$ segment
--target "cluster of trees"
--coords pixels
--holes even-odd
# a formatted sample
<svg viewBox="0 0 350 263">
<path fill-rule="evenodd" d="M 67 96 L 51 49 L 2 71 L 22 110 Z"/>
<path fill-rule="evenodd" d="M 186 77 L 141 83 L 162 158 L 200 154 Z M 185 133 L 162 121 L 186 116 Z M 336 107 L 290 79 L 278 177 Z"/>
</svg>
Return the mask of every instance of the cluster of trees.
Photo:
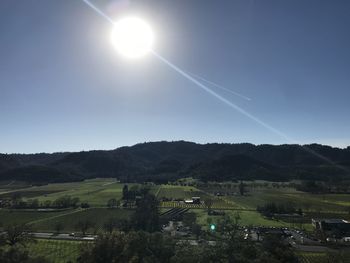
<svg viewBox="0 0 350 263">
<path fill-rule="evenodd" d="M 147 186 L 143 186 L 141 187 L 137 185 L 133 185 L 129 190 L 129 188 L 127 184 L 126 183 L 123 187 L 122 192 L 122 199 L 126 201 L 135 201 L 137 197 L 142 197 L 147 193 L 149 192 L 149 188 Z"/>
<path fill-rule="evenodd" d="M 123 191 L 123 199 L 124 199 L 130 196 L 129 193 L 137 192 L 137 202 L 135 202 L 136 209 L 134 214 L 128 219 L 119 219 L 119 220 L 112 218 L 109 219 L 104 223 L 103 228 L 108 234 L 116 230 L 125 231 L 136 230 L 134 231 L 140 230 L 150 232 L 155 232 L 160 230 L 160 225 L 159 208 L 159 202 L 155 196 L 149 192 L 147 188 L 142 187 L 137 190 L 133 190 L 129 191 L 127 185 L 125 185 Z M 110 199 L 108 202 L 108 207 L 112 208 L 119 204 L 115 199 Z M 133 193 L 132 196 L 136 196 Z"/>
<path fill-rule="evenodd" d="M 37 199 L 30 199 L 26 201 L 22 199 L 22 196 L 18 193 L 14 193 L 11 197 L 11 198 L 8 202 L 4 202 L 3 205 L 3 207 L 7 207 L 6 206 L 17 209 L 21 209 L 26 208 L 35 209 L 39 207 L 40 205 L 39 200 Z"/>
<path fill-rule="evenodd" d="M 34 257 L 29 255 L 29 253 L 26 249 L 26 245 L 30 242 L 35 242 L 35 241 L 30 233 L 31 229 L 26 225 L 22 225 L 11 224 L 13 225 L 8 225 L 4 227 L 3 231 L 0 235 L 0 262 L 5 263 L 49 263 L 45 258 L 36 256 Z"/>
<path fill-rule="evenodd" d="M 267 204 L 261 206 L 257 206 L 257 211 L 265 216 L 270 217 L 274 215 L 275 214 L 296 214 L 302 215 L 303 213 L 301 208 L 297 209 L 290 203 L 283 203 L 279 204 L 272 202 L 268 203 L 265 203 Z"/>
<path fill-rule="evenodd" d="M 66 196 L 64 196 L 60 197 L 53 201 L 49 200 L 47 200 L 43 202 L 39 202 L 39 200 L 38 199 L 34 199 L 24 200 L 23 199 L 20 193 L 14 193 L 8 202 L 3 202 L 3 207 L 5 207 L 17 209 L 26 209 L 49 208 L 54 208 L 59 209 L 70 208 L 74 208 L 78 207 L 79 203 L 80 203 L 80 199 L 76 197 Z M 81 203 L 80 205 L 85 207 L 89 205 L 85 203 Z"/>
<path fill-rule="evenodd" d="M 289 262 L 299 262 L 292 249 L 275 237 L 271 237 L 267 236 L 262 244 L 254 243 L 248 240 L 244 240 L 237 224 L 229 218 L 225 218 L 220 222 L 220 226 L 215 234 L 209 232 L 207 237 L 215 241 L 214 245 L 204 242 L 197 246 L 191 245 L 184 241 L 178 242 L 172 238 L 164 235 L 158 232 L 150 233 L 143 231 L 134 231 L 124 232 L 114 231 L 99 236 L 95 242 L 83 247 L 77 262 L 91 263 L 120 262 L 135 262 L 190 263 L 195 262 L 199 263 L 230 262 L 257 262 L 266 263 Z"/>
<path fill-rule="evenodd" d="M 108 200 L 107 203 L 107 207 L 110 208 L 115 208 L 119 206 L 120 205 L 120 201 L 115 198 L 112 198 Z"/>
</svg>

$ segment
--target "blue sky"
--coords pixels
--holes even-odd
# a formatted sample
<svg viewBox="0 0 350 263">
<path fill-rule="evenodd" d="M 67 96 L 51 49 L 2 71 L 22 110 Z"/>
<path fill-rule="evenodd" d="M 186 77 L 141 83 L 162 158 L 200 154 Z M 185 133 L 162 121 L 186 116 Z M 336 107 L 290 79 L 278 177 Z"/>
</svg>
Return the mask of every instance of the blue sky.
<svg viewBox="0 0 350 263">
<path fill-rule="evenodd" d="M 236 111 L 202 90 L 151 55 L 138 60 L 127 60 L 116 52 L 110 41 L 112 25 L 79 0 L 28 0 L 24 1 L 2 0 L 0 4 L 0 152 L 6 153 L 21 152 L 25 153 L 34 152 L 74 151 L 94 149 L 112 149 L 141 142 L 165 140 L 187 140 L 201 143 L 214 142 L 241 142 L 281 144 L 289 142 Z M 224 0 L 220 1 L 198 0 L 175 1 L 171 0 L 107 1 L 90 0 L 109 16 L 116 20 L 129 14 L 141 16 L 153 26 L 156 37 L 155 50 L 160 54 L 184 70 L 189 71 L 252 98 L 248 101 L 229 93 L 212 88 L 217 92 L 251 114 L 301 143 L 320 143 L 343 147 L 350 145 L 350 33 L 350 2 L 337 0 L 260 0 Z"/>
</svg>

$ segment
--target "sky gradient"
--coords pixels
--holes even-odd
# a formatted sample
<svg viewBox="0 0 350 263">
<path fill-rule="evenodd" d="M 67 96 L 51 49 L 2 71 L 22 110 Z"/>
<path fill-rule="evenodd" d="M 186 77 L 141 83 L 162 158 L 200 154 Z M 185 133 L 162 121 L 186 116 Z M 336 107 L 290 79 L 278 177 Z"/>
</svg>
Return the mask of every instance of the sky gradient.
<svg viewBox="0 0 350 263">
<path fill-rule="evenodd" d="M 280 144 L 290 142 L 280 137 L 211 96 L 151 55 L 138 60 L 129 60 L 122 57 L 116 52 L 110 41 L 112 25 L 79 0 L 24 0 L 1 0 L 0 8 L 0 153 L 23 153 L 112 149 L 121 146 L 149 141 L 170 140 L 187 140 L 201 143 L 214 142 L 238 143 L 242 142 Z M 116 20 L 129 14 L 137 15 L 148 21 L 154 29 L 156 37 L 154 50 L 183 70 L 191 72 L 251 98 L 249 101 L 214 87 L 212 89 L 256 117 L 301 143 L 319 143 L 342 147 L 350 146 L 350 30 L 350 2 L 337 0 L 300 0 L 224 1 L 194 0 L 178 1 L 168 0 L 110 1 L 90 0 L 110 17 Z"/>
</svg>

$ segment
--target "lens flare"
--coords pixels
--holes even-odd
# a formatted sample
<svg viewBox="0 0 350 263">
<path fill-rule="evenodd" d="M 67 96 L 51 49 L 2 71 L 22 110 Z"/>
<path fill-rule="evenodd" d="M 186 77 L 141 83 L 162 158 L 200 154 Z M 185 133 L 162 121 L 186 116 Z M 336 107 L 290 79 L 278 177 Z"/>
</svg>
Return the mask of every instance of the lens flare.
<svg viewBox="0 0 350 263">
<path fill-rule="evenodd" d="M 116 34 L 115 30 L 121 34 L 117 33 L 118 37 L 115 38 L 125 43 L 118 42 L 118 47 L 120 45 L 123 54 L 132 57 L 137 57 L 142 56 L 150 52 L 162 62 L 199 87 L 211 95 L 243 115 L 247 117 L 268 130 L 289 142 L 295 144 L 300 145 L 298 142 L 277 129 L 261 120 L 237 105 L 228 100 L 197 80 L 194 76 L 187 73 L 154 51 L 152 50 L 153 40 L 153 34 L 149 26 L 143 21 L 141 21 L 129 20 L 129 22 L 123 22 L 121 28 L 122 29 L 114 30 L 114 34 Z M 301 146 L 305 151 L 347 172 L 350 172 L 347 168 L 335 163 L 331 160 L 306 146 Z M 112 24 L 116 26 L 116 23 L 90 2 L 87 0 L 81 0 Z M 120 37 L 122 34 L 126 38 Z M 202 79 L 204 81 L 209 83 L 209 81 Z M 128 28 L 129 29 L 134 32 L 129 32 Z M 213 84 L 217 85 L 216 83 L 210 82 Z M 122 20 L 118 22 L 124 21 Z"/>
</svg>

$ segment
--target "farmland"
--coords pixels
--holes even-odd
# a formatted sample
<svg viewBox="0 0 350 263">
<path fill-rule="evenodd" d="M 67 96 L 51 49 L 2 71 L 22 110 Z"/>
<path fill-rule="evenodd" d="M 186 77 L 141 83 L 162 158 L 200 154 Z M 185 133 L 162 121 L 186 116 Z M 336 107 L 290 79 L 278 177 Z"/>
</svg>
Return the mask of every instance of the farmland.
<svg viewBox="0 0 350 263">
<path fill-rule="evenodd" d="M 239 213 L 241 225 L 270 226 L 291 226 L 291 222 L 280 219 L 273 220 L 265 218 L 256 212 L 256 207 L 269 202 L 290 203 L 303 210 L 305 214 L 303 227 L 311 228 L 310 221 L 312 217 L 341 217 L 349 220 L 348 207 L 350 203 L 350 196 L 343 194 L 316 195 L 298 191 L 291 187 L 283 186 L 274 187 L 270 184 L 263 183 L 253 184 L 246 183 L 246 193 L 242 196 L 238 194 L 237 183 L 213 185 L 207 187 L 192 185 L 147 185 L 151 193 L 155 194 L 160 202 L 160 208 L 164 211 L 173 208 L 189 208 L 197 214 L 197 221 L 203 226 L 207 226 L 208 217 L 215 221 L 218 216 L 208 216 L 206 203 L 196 204 L 187 204 L 182 201 L 197 196 L 203 201 L 210 200 L 211 209 L 222 210 L 229 215 Z M 20 195 L 24 200 L 37 199 L 40 204 L 48 200 L 52 202 L 58 198 L 66 196 L 77 197 L 82 202 L 87 202 L 91 207 L 87 209 L 73 208 L 64 210 L 44 211 L 37 211 L 33 209 L 0 209 L 0 220 L 3 224 L 12 223 L 23 223 L 30 224 L 36 231 L 53 231 L 56 224 L 61 222 L 64 226 L 63 231 L 73 231 L 78 221 L 85 220 L 91 221 L 94 226 L 88 232 L 96 232 L 109 218 L 126 219 L 133 213 L 133 209 L 106 209 L 107 201 L 112 198 L 121 201 L 123 184 L 119 183 L 114 179 L 103 179 L 86 180 L 81 182 L 50 184 L 39 186 L 32 186 L 15 182 L 3 182 L 0 186 L 0 198 L 8 198 L 15 193 Z M 129 189 L 142 186 L 137 184 L 128 184 Z M 224 193 L 217 196 L 217 192 Z"/>
<path fill-rule="evenodd" d="M 159 212 L 165 221 L 170 220 L 181 214 L 185 215 L 189 213 L 195 214 L 195 220 L 202 230 L 209 230 L 210 223 L 219 224 L 223 214 L 239 219 L 239 224 L 246 227 L 285 227 L 296 229 L 312 230 L 311 219 L 316 217 L 349 219 L 348 204 L 350 200 L 349 196 L 342 194 L 317 195 L 298 191 L 293 187 L 259 183 L 253 186 L 253 183 L 245 182 L 245 190 L 243 195 L 239 194 L 238 183 L 208 184 L 206 188 L 196 182 L 184 183 L 178 183 L 158 185 L 150 184 L 146 186 L 139 184 L 128 184 L 129 190 L 147 187 L 151 193 L 155 195 L 159 202 Z M 85 233 L 96 234 L 104 232 L 106 223 L 111 222 L 124 223 L 121 221 L 130 219 L 135 212 L 135 206 L 121 206 L 122 202 L 115 207 L 107 207 L 107 201 L 113 198 L 117 201 L 122 201 L 124 184 L 112 179 L 100 179 L 79 182 L 52 184 L 37 186 L 32 186 L 19 183 L 8 183 L 0 185 L 0 200 L 11 199 L 14 194 L 20 195 L 23 201 L 37 199 L 39 204 L 38 208 L 13 209 L 5 208 L 0 209 L 0 222 L 4 228 L 9 224 L 26 224 L 35 232 L 43 233 L 56 231 L 59 224 L 61 233 L 73 233 L 79 236 L 83 230 L 78 226 L 83 222 L 90 222 Z M 37 239 L 37 242 L 29 243 L 28 250 L 33 255 L 41 255 L 54 262 L 75 262 L 80 249 L 81 243 L 86 241 L 69 240 Z M 292 218 L 275 216 L 269 219 L 256 211 L 257 206 L 262 205 L 269 202 L 288 203 L 304 210 L 303 216 L 297 222 Z M 46 209 L 41 206 L 47 201 L 53 202 L 57 199 L 68 196 L 79 199 L 78 205 L 63 209 Z M 328 255 L 324 253 L 309 253 L 303 252 L 298 255 L 301 261 L 306 263 L 321 262 L 327 262 Z M 191 200 L 193 197 L 200 197 L 201 203 L 187 203 L 183 200 Z M 83 202 L 89 203 L 89 207 L 80 207 Z M 208 214 L 209 209 L 220 214 Z"/>
<path fill-rule="evenodd" d="M 90 232 L 99 232 L 102 228 L 104 223 L 110 219 L 120 220 L 129 218 L 133 212 L 132 210 L 124 209 L 115 209 L 95 208 L 90 209 L 79 210 L 74 213 L 70 213 L 62 216 L 50 218 L 46 218 L 42 220 L 36 222 L 32 222 L 32 226 L 39 231 L 52 231 L 56 223 L 61 223 L 64 227 L 61 231 L 67 232 L 71 232 L 76 230 L 76 226 L 79 221 L 87 220 L 93 223 L 93 227 L 91 227 Z"/>
<path fill-rule="evenodd" d="M 26 187 L 26 188 L 11 190 L 6 190 L 0 191 L 0 198 L 3 197 L 4 198 L 10 196 L 15 193 L 19 194 L 26 200 L 34 198 L 38 198 L 39 202 L 43 202 L 48 200 L 52 201 L 63 196 L 68 196 L 75 197 L 79 198 L 81 202 L 88 202 L 90 205 L 100 207 L 106 206 L 107 201 L 111 198 L 121 199 L 122 185 L 117 183 L 114 179 L 95 179 L 93 180 L 86 180 L 82 182 L 64 183 L 51 184 L 40 186 Z"/>
</svg>

